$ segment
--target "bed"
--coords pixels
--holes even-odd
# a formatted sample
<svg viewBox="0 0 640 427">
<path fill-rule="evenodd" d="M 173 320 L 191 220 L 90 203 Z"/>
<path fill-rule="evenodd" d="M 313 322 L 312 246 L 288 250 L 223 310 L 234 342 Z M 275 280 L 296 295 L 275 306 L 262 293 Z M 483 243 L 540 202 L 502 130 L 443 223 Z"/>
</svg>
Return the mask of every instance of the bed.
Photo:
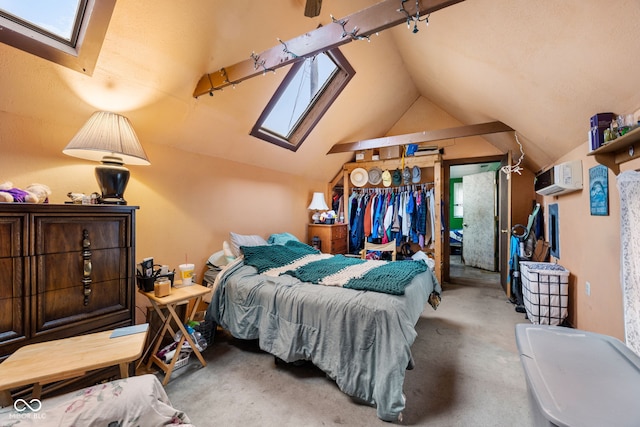
<svg viewBox="0 0 640 427">
<path fill-rule="evenodd" d="M 333 379 L 344 393 L 376 407 L 378 418 L 387 421 L 400 421 L 405 404 L 403 389 L 405 371 L 412 363 L 411 346 L 417 336 L 415 326 L 427 301 L 436 309 L 442 291 L 431 269 L 422 261 L 368 261 L 337 255 L 322 254 L 309 246 L 294 240 L 281 245 L 260 245 L 241 248 L 244 253 L 222 269 L 215 279 L 211 301 L 206 316 L 239 339 L 257 339 L 261 349 L 287 362 L 309 360 Z M 365 277 L 374 277 L 376 290 L 369 290 Z M 353 269 L 362 271 L 358 277 L 344 273 Z M 290 251 L 305 253 L 301 258 L 292 257 Z M 395 279 L 381 280 L 391 274 Z"/>
<path fill-rule="evenodd" d="M 450 246 L 450 251 L 451 255 L 456 254 L 462 255 L 463 235 L 463 229 L 455 229 L 450 231 L 450 236 L 449 240 Z"/>
</svg>

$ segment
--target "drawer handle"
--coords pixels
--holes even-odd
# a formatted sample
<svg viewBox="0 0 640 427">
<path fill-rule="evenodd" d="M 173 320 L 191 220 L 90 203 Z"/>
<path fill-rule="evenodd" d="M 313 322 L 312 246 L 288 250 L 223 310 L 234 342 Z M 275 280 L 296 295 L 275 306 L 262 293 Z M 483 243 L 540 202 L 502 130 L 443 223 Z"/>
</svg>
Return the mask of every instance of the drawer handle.
<svg viewBox="0 0 640 427">
<path fill-rule="evenodd" d="M 92 290 L 91 288 L 92 278 L 91 279 L 92 269 L 91 256 L 92 254 L 90 249 L 91 243 L 88 230 L 84 229 L 83 232 L 82 248 L 83 247 L 82 253 L 83 261 L 83 276 L 82 280 L 83 286 L 84 304 L 85 306 L 89 304 L 89 298 L 91 294 Z"/>
</svg>

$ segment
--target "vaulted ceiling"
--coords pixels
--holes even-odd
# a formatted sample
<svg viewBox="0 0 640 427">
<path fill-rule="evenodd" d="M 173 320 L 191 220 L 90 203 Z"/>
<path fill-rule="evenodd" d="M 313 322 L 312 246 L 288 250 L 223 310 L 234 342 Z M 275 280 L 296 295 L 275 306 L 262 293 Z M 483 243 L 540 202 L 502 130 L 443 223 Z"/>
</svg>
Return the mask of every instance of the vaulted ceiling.
<svg viewBox="0 0 640 427">
<path fill-rule="evenodd" d="M 340 48 L 356 71 L 355 77 L 296 153 L 250 137 L 251 128 L 286 73 L 286 69 L 242 82 L 237 87 L 194 99 L 191 94 L 202 75 L 249 58 L 252 52 L 261 52 L 322 25 L 332 25 L 330 15 L 339 18 L 375 4 L 376 0 L 324 0 L 319 17 L 304 17 L 305 0 L 192 0 L 186 3 L 170 0 L 118 1 L 93 76 L 87 76 L 0 44 L 0 112 L 37 117 L 54 130 L 48 143 L 61 150 L 95 109 L 119 111 L 130 118 L 143 144 L 165 144 L 183 150 L 233 160 L 329 181 L 351 154 L 326 154 L 335 143 L 383 137 L 418 99 L 425 98 L 464 125 L 500 120 L 515 130 L 526 152 L 525 164 L 535 172 L 587 141 L 589 117 L 597 112 L 629 113 L 640 109 L 640 3 L 633 0 L 536 0 L 467 0 L 431 14 L 428 27 L 421 23 L 416 34 L 402 24 L 372 37 L 370 42 L 356 40 Z M 484 138 L 502 151 L 518 151 L 513 132 L 489 135 Z M 428 116 L 416 121 L 413 132 L 440 128 Z"/>
</svg>

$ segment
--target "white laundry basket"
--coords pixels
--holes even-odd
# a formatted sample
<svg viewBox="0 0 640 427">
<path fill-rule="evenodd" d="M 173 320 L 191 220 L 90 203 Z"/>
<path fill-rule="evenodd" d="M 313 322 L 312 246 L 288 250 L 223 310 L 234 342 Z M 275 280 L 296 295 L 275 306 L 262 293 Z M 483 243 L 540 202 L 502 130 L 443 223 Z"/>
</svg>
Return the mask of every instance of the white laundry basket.
<svg viewBox="0 0 640 427">
<path fill-rule="evenodd" d="M 560 265 L 551 263 L 521 261 L 520 266 L 522 281 L 522 293 L 527 316 L 532 323 L 547 325 L 561 325 L 568 315 L 568 281 L 570 272 Z"/>
</svg>

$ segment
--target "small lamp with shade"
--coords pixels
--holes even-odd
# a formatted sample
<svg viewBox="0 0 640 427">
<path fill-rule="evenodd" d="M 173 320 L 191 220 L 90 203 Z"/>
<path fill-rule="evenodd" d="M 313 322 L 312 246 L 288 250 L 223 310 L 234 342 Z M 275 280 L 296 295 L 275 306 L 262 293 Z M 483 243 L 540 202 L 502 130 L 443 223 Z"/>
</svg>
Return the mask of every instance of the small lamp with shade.
<svg viewBox="0 0 640 427">
<path fill-rule="evenodd" d="M 314 192 L 312 200 L 308 208 L 310 210 L 315 211 L 312 217 L 313 223 L 317 224 L 320 223 L 320 215 L 321 215 L 319 211 L 327 211 L 329 208 L 326 203 L 324 193 L 320 192 Z"/>
</svg>

